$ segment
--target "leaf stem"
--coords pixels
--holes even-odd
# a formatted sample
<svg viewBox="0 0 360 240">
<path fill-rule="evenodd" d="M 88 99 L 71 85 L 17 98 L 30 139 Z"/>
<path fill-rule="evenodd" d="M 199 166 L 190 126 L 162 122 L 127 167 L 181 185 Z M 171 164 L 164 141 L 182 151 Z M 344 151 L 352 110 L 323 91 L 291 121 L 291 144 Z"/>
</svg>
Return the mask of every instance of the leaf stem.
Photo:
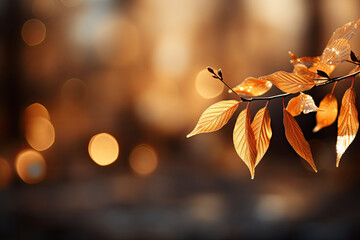
<svg viewBox="0 0 360 240">
<path fill-rule="evenodd" d="M 259 100 L 263 100 L 268 101 L 278 98 L 282 98 L 286 97 L 290 95 L 296 94 L 298 93 L 285 93 L 281 94 L 265 97 L 247 98 L 243 97 L 238 94 L 237 94 L 241 99 L 242 101 L 247 102 L 255 101 Z M 335 83 L 342 80 L 350 78 L 354 78 L 356 75 L 360 74 L 360 71 L 357 71 L 357 72 L 343 76 L 338 77 L 334 78 L 331 78 L 327 81 L 322 84 L 318 85 L 313 86 L 315 87 L 321 87 L 335 82 Z M 223 82 L 225 83 L 224 80 Z"/>
</svg>

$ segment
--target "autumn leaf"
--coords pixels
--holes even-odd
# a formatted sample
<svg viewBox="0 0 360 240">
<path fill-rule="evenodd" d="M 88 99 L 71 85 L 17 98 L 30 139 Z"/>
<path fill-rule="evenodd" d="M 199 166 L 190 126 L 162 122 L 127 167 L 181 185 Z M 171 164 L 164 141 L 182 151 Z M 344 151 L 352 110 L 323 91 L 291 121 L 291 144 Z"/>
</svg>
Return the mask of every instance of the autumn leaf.
<svg viewBox="0 0 360 240">
<path fill-rule="evenodd" d="M 335 41 L 339 39 L 343 39 L 350 40 L 354 34 L 355 32 L 355 31 L 360 24 L 360 19 L 356 20 L 358 21 L 352 21 L 348 23 L 343 26 L 336 29 L 333 33 L 330 39 L 327 44 L 327 46 L 330 46 Z"/>
<path fill-rule="evenodd" d="M 272 85 L 272 83 L 268 81 L 250 77 L 243 80 L 245 81 L 232 89 L 239 94 L 241 94 L 253 96 L 258 96 L 262 95 L 271 89 Z M 231 92 L 231 90 L 228 91 Z"/>
<path fill-rule="evenodd" d="M 221 101 L 216 103 L 212 105 L 204 111 L 199 120 L 195 128 L 191 133 L 187 135 L 187 138 L 200 133 L 211 132 L 216 131 L 223 127 L 228 121 L 231 117 L 237 108 L 240 102 L 233 100 L 227 100 Z"/>
<path fill-rule="evenodd" d="M 334 41 L 331 44 L 325 48 L 321 56 L 321 62 L 325 63 L 329 65 L 337 65 L 346 60 L 349 59 L 351 48 L 349 41 L 345 39 L 338 39 Z"/>
<path fill-rule="evenodd" d="M 272 137 L 271 120 L 267 105 L 263 108 L 258 111 L 254 118 L 253 122 L 251 123 L 251 127 L 253 130 L 256 142 L 257 156 L 255 164 L 255 168 L 265 154 L 269 146 L 271 137 Z"/>
<path fill-rule="evenodd" d="M 320 58 L 319 56 L 313 57 L 303 57 L 299 58 L 295 56 L 292 52 L 289 52 L 289 54 L 292 59 L 292 60 L 289 61 L 293 64 L 294 68 L 299 65 L 303 65 L 308 68 L 312 67 L 315 63 L 320 62 Z"/>
<path fill-rule="evenodd" d="M 315 84 L 311 77 L 298 75 L 295 74 L 282 71 L 279 71 L 272 74 L 266 76 L 260 77 L 260 79 L 269 81 L 275 85 L 281 90 L 284 92 L 289 93 L 296 93 L 308 90 L 312 88 Z"/>
<path fill-rule="evenodd" d="M 293 116 L 284 108 L 283 107 L 283 112 L 284 116 L 283 121 L 285 130 L 285 134 L 288 141 L 295 151 L 310 164 L 314 171 L 317 172 L 317 170 L 313 160 L 309 143 L 306 140 L 301 130 L 301 129 Z"/>
<path fill-rule="evenodd" d="M 313 72 L 317 72 L 319 70 L 325 72 L 329 77 L 334 70 L 335 70 L 336 66 L 337 65 L 329 65 L 323 62 L 317 62 L 319 63 L 315 63 L 310 69 L 309 67 L 309 71 Z M 324 81 L 324 80 L 319 80 L 315 81 L 316 84 L 323 83 Z M 327 79 L 325 79 L 326 82 Z"/>
<path fill-rule="evenodd" d="M 338 119 L 338 133 L 336 147 L 337 156 L 336 163 L 337 168 L 341 158 L 344 153 L 354 139 L 358 131 L 359 125 L 358 117 L 358 113 L 355 104 L 355 98 L 356 94 L 353 87 L 350 87 L 345 93 L 342 100 L 342 103 Z"/>
<path fill-rule="evenodd" d="M 302 112 L 305 114 L 307 114 L 311 112 L 319 110 L 318 109 L 318 108 L 315 104 L 313 99 L 310 95 L 302 93 L 301 93 L 296 97 L 292 98 L 289 102 L 286 109 L 292 116 L 298 116 Z"/>
<path fill-rule="evenodd" d="M 292 73 L 296 74 L 297 75 L 307 76 L 311 78 L 317 78 L 319 77 L 316 72 L 310 71 L 306 66 L 302 64 L 297 64 L 299 65 L 295 65 Z"/>
<path fill-rule="evenodd" d="M 255 174 L 255 166 L 257 154 L 256 143 L 254 133 L 251 127 L 250 120 L 251 117 L 248 108 L 240 113 L 238 117 L 234 128 L 233 135 L 233 141 L 235 149 L 240 158 L 242 159 L 249 169 L 251 174 L 251 178 L 253 179 Z"/>
<path fill-rule="evenodd" d="M 323 128 L 329 126 L 333 123 L 335 122 L 337 116 L 338 110 L 338 105 L 336 97 L 331 93 L 329 95 L 328 93 L 320 103 L 319 108 L 320 109 L 322 110 L 316 113 L 316 118 L 317 124 L 313 130 L 313 132 L 317 132 Z"/>
<path fill-rule="evenodd" d="M 301 99 L 301 96 L 299 95 L 295 97 L 294 97 L 289 101 L 287 106 L 286 109 L 292 116 L 297 116 L 301 114 L 302 110 L 301 108 L 300 110 L 300 105 L 299 103 Z"/>
</svg>

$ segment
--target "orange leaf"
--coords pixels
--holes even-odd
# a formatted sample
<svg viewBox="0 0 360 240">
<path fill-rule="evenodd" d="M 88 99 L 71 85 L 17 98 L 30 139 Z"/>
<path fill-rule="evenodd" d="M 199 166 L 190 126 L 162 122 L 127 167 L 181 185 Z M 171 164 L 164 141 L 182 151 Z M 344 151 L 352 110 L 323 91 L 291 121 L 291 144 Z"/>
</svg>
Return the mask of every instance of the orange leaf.
<svg viewBox="0 0 360 240">
<path fill-rule="evenodd" d="M 342 100 L 342 103 L 338 119 L 338 133 L 336 147 L 337 156 L 336 163 L 337 168 L 341 158 L 343 154 L 354 139 L 358 131 L 359 125 L 358 117 L 358 113 L 355 104 L 355 96 L 356 94 L 352 86 L 345 93 Z"/>
<path fill-rule="evenodd" d="M 250 118 L 251 118 L 249 110 L 245 108 L 239 115 L 236 122 L 233 133 L 233 141 L 235 149 L 240 158 L 242 159 L 249 169 L 251 174 L 251 178 L 253 179 L 255 174 L 255 166 L 257 154 L 256 143 L 255 136 L 250 124 Z"/>
<path fill-rule="evenodd" d="M 317 70 L 320 70 L 324 72 L 329 76 L 330 76 L 333 71 L 334 71 L 336 66 L 334 65 L 329 65 L 323 62 L 317 62 L 319 63 L 315 63 L 310 69 L 309 67 L 309 71 L 313 72 L 317 72 Z M 324 80 L 317 80 L 316 84 L 323 83 L 324 81 Z M 325 79 L 326 82 L 327 79 Z"/>
<path fill-rule="evenodd" d="M 289 54 L 292 59 L 292 60 L 289 61 L 294 65 L 295 68 L 298 65 L 303 65 L 308 68 L 312 67 L 314 64 L 320 61 L 320 57 L 319 56 L 315 57 L 304 57 L 298 58 L 291 52 L 289 52 Z"/>
<path fill-rule="evenodd" d="M 350 40 L 354 34 L 356 29 L 360 24 L 360 19 L 356 20 L 358 21 L 353 21 L 348 23 L 343 26 L 336 29 L 333 33 L 327 45 L 327 47 L 331 45 L 335 41 L 339 39 L 343 39 Z"/>
<path fill-rule="evenodd" d="M 256 142 L 257 156 L 255 164 L 256 167 L 265 154 L 269 146 L 271 137 L 272 137 L 271 120 L 267 106 L 258 111 L 254 118 L 253 122 L 251 123 L 251 127 L 253 130 Z"/>
<path fill-rule="evenodd" d="M 266 76 L 260 77 L 260 79 L 267 80 L 274 84 L 275 85 L 281 90 L 284 92 L 289 93 L 295 93 L 305 91 L 311 89 L 315 84 L 315 82 L 310 77 L 297 75 L 293 73 L 288 73 L 283 71 L 279 71 L 272 74 Z"/>
<path fill-rule="evenodd" d="M 320 103 L 319 108 L 321 111 L 316 112 L 316 118 L 317 124 L 313 130 L 313 132 L 316 132 L 323 128 L 331 125 L 336 119 L 338 111 L 338 105 L 336 97 L 331 93 L 327 95 L 326 95 L 322 101 Z"/>
<path fill-rule="evenodd" d="M 300 107 L 301 105 L 299 104 L 301 99 L 301 95 L 297 95 L 299 96 L 294 97 L 289 101 L 287 106 L 286 109 L 292 116 L 297 116 L 301 114 L 302 110 Z"/>
<path fill-rule="evenodd" d="M 272 83 L 268 81 L 249 77 L 250 78 L 246 78 L 242 83 L 232 89 L 239 94 L 241 94 L 253 96 L 258 96 L 262 95 L 268 91 L 272 86 Z M 231 90 L 228 91 L 231 92 Z"/>
<path fill-rule="evenodd" d="M 216 131 L 223 127 L 228 121 L 231 117 L 237 108 L 240 102 L 233 100 L 228 100 L 224 101 L 221 101 L 216 103 L 212 105 L 204 111 L 199 120 L 196 126 L 193 131 L 189 134 L 188 133 L 187 138 L 200 133 L 211 132 Z"/>
<path fill-rule="evenodd" d="M 317 172 L 317 170 L 313 160 L 309 143 L 306 140 L 298 124 L 292 115 L 284 108 L 283 111 L 284 116 L 283 121 L 285 130 L 285 134 L 288 141 L 295 151 L 311 165 L 315 172 Z"/>
<path fill-rule="evenodd" d="M 340 39 L 333 41 L 330 45 L 325 48 L 321 56 L 321 62 L 325 63 L 329 65 L 337 65 L 346 60 L 349 59 L 351 48 L 349 41 L 345 39 Z"/>
</svg>

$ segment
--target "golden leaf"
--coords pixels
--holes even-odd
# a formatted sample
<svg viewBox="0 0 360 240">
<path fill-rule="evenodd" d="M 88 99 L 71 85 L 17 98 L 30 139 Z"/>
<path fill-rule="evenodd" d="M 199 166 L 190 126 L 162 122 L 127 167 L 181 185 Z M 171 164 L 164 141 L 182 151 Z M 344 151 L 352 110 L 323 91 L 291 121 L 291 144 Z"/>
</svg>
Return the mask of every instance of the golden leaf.
<svg viewBox="0 0 360 240">
<path fill-rule="evenodd" d="M 330 39 L 327 44 L 327 46 L 330 46 L 335 41 L 339 39 L 343 39 L 350 40 L 354 34 L 356 29 L 360 24 L 360 19 L 356 20 L 358 21 L 352 21 L 348 23 L 343 26 L 336 29 L 333 33 Z"/>
<path fill-rule="evenodd" d="M 311 71 L 303 64 L 299 64 L 295 65 L 292 73 L 297 74 L 295 75 L 300 75 L 307 76 L 311 78 L 318 78 L 321 76 L 318 76 L 316 72 Z"/>
<path fill-rule="evenodd" d="M 325 127 L 329 126 L 333 123 L 335 122 L 337 116 L 338 110 L 338 105 L 336 97 L 331 93 L 329 95 L 328 93 L 320 103 L 319 108 L 320 109 L 322 110 L 316 113 L 316 118 L 317 124 L 313 130 L 313 132 L 316 132 Z"/>
<path fill-rule="evenodd" d="M 285 134 L 288 141 L 295 151 L 311 165 L 315 172 L 317 172 L 317 170 L 313 160 L 309 143 L 306 140 L 301 130 L 301 129 L 293 116 L 284 108 L 283 111 L 284 116 L 283 121 L 285 130 Z"/>
<path fill-rule="evenodd" d="M 356 94 L 352 86 L 345 93 L 342 100 L 342 103 L 338 119 L 338 133 L 336 147 L 337 156 L 336 163 L 337 168 L 341 158 L 343 154 L 354 139 L 358 131 L 359 125 L 358 117 L 358 113 L 355 104 L 355 96 Z"/>
<path fill-rule="evenodd" d="M 266 106 L 258 111 L 254 118 L 253 122 L 251 123 L 251 127 L 253 130 L 256 142 L 257 156 L 255 164 L 255 168 L 265 154 L 269 146 L 271 137 L 272 137 L 271 120 L 269 112 Z"/>
<path fill-rule="evenodd" d="M 305 114 L 307 114 L 311 112 L 319 110 L 318 109 L 318 108 L 315 104 L 313 98 L 309 95 L 302 93 L 300 93 L 299 96 L 292 98 L 289 102 L 286 109 L 292 116 L 296 116 L 302 113 L 300 112 L 302 112 Z"/>
<path fill-rule="evenodd" d="M 251 117 L 248 109 L 244 109 L 239 115 L 236 122 L 233 133 L 233 141 L 235 149 L 240 158 L 242 159 L 249 169 L 251 174 L 251 178 L 253 179 L 255 174 L 255 166 L 257 154 L 256 143 L 254 133 L 251 127 L 250 120 Z"/>
<path fill-rule="evenodd" d="M 246 78 L 242 83 L 232 89 L 239 94 L 241 94 L 253 96 L 258 96 L 262 95 L 268 91 L 272 86 L 272 83 L 268 81 L 249 77 L 250 78 Z M 231 90 L 228 91 L 231 92 Z"/>
<path fill-rule="evenodd" d="M 308 90 L 312 88 L 315 84 L 311 77 L 298 75 L 295 74 L 282 71 L 279 71 L 272 74 L 266 76 L 260 77 L 260 79 L 269 81 L 275 85 L 281 90 L 284 92 L 289 93 L 296 93 Z"/>
<path fill-rule="evenodd" d="M 316 106 L 314 101 L 312 97 L 313 96 L 307 95 L 309 94 L 300 93 L 302 103 L 303 107 L 302 108 L 302 112 L 305 114 L 307 114 L 311 112 L 318 111 L 319 108 Z"/>
<path fill-rule="evenodd" d="M 291 52 L 289 52 L 289 54 L 292 59 L 292 60 L 289 61 L 294 65 L 295 68 L 298 65 L 303 65 L 308 68 L 312 67 L 315 63 L 320 62 L 320 58 L 319 56 L 313 57 L 304 57 L 298 58 Z"/>
<path fill-rule="evenodd" d="M 287 106 L 286 109 L 292 116 L 297 116 L 301 114 L 302 110 L 301 108 L 300 110 L 300 105 L 299 103 L 301 99 L 301 96 L 299 95 L 295 97 L 294 97 L 289 101 Z"/>
<path fill-rule="evenodd" d="M 349 59 L 351 48 L 349 41 L 345 39 L 338 39 L 334 41 L 331 44 L 325 48 L 321 56 L 321 62 L 325 63 L 329 65 L 337 65 L 346 60 Z"/>
<path fill-rule="evenodd" d="M 313 72 L 317 72 L 317 70 L 320 70 L 324 72 L 329 76 L 335 69 L 336 65 L 329 65 L 325 63 L 321 62 L 317 62 L 319 63 L 315 63 L 310 69 L 309 67 L 309 71 Z M 316 84 L 322 83 L 328 79 L 317 81 Z"/>
<path fill-rule="evenodd" d="M 187 138 L 200 133 L 211 132 L 216 131 L 223 127 L 228 121 L 231 117 L 237 108 L 240 102 L 233 100 L 224 100 L 226 101 L 221 101 L 216 103 L 212 105 L 204 111 L 199 120 L 196 126 L 193 131 L 189 134 L 188 133 Z"/>
</svg>

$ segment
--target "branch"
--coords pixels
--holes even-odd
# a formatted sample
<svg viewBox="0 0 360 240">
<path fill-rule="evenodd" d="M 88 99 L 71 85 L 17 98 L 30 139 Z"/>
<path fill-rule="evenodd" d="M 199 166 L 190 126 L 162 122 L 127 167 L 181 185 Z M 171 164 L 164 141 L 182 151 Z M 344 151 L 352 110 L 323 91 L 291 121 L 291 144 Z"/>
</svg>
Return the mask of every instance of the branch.
<svg viewBox="0 0 360 240">
<path fill-rule="evenodd" d="M 245 102 L 249 102 L 259 100 L 265 100 L 269 101 L 273 99 L 286 97 L 287 96 L 295 94 L 296 93 L 284 93 L 282 94 L 265 97 L 248 98 L 242 97 L 240 95 L 236 93 L 241 99 L 241 100 Z M 336 82 L 349 78 L 354 77 L 359 74 L 360 74 L 360 70 L 356 72 L 343 76 L 328 79 L 328 81 L 324 82 L 325 83 L 318 85 L 313 86 L 315 87 L 320 87 Z M 223 79 L 222 82 L 224 82 Z M 231 90 L 233 91 L 232 88 Z"/>
</svg>

